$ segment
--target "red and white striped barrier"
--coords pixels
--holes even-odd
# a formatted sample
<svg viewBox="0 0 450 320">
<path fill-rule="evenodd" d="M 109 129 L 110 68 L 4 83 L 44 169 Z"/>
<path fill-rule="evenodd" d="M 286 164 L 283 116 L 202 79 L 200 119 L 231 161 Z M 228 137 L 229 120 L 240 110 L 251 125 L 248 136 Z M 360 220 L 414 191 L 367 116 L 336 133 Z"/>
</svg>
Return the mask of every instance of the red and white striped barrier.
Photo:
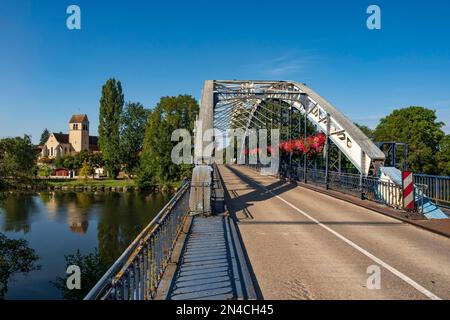
<svg viewBox="0 0 450 320">
<path fill-rule="evenodd" d="M 403 205 L 404 209 L 409 210 L 414 210 L 415 206 L 414 204 L 415 200 L 414 193 L 413 172 L 402 172 L 403 197 Z"/>
</svg>

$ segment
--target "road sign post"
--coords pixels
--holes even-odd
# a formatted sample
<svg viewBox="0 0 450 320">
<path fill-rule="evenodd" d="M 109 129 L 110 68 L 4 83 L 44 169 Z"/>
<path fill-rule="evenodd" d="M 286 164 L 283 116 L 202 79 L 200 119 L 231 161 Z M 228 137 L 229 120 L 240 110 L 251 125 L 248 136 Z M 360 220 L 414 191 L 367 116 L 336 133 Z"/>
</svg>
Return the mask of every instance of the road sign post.
<svg viewBox="0 0 450 320">
<path fill-rule="evenodd" d="M 402 171 L 402 184 L 403 198 L 402 196 L 403 202 L 403 207 L 404 209 L 409 211 L 413 211 L 415 207 L 415 195 L 413 179 L 413 173 L 408 171 L 404 171 L 403 173 Z"/>
</svg>

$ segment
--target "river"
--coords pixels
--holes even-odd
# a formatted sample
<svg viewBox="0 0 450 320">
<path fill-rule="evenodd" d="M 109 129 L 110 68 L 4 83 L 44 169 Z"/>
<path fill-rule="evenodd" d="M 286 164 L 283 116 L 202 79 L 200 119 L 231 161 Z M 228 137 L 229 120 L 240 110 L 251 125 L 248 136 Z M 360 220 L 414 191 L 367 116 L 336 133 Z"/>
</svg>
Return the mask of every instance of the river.
<svg viewBox="0 0 450 320">
<path fill-rule="evenodd" d="M 109 265 L 114 262 L 138 234 L 152 219 L 170 199 L 170 194 L 132 193 L 42 192 L 33 194 L 27 193 L 19 193 L 3 194 L 0 198 L 0 232 L 4 233 L 9 239 L 24 239 L 29 242 L 29 246 L 35 250 L 39 257 L 37 263 L 42 269 L 25 274 L 16 274 L 10 278 L 6 299 L 62 299 L 61 292 L 51 283 L 58 277 L 65 277 L 66 267 L 65 255 L 74 254 L 78 249 L 83 254 L 93 253 L 97 247 L 101 261 Z"/>
</svg>

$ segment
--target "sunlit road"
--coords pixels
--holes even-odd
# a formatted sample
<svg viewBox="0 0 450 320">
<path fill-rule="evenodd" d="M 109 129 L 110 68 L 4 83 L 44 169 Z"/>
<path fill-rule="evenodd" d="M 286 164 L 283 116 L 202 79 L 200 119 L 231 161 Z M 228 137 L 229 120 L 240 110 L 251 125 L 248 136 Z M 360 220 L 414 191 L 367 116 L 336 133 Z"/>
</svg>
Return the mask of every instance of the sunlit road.
<svg viewBox="0 0 450 320">
<path fill-rule="evenodd" d="M 235 212 L 239 220 L 239 227 L 250 261 L 263 295 L 265 299 L 450 299 L 450 239 L 429 232 L 349 203 L 303 188 L 281 182 L 274 178 L 261 176 L 249 168 L 238 166 L 218 166 L 231 200 L 227 202 L 231 212 Z M 368 279 L 377 267 L 381 270 L 380 289 L 372 288 L 377 279 L 372 277 L 368 287 Z"/>
</svg>

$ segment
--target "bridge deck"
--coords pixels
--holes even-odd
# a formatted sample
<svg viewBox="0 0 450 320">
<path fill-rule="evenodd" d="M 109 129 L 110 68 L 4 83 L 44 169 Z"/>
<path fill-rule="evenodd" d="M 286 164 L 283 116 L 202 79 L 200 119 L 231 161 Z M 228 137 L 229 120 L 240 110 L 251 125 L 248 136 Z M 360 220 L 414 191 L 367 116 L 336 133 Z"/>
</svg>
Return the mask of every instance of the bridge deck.
<svg viewBox="0 0 450 320">
<path fill-rule="evenodd" d="M 429 232 L 349 203 L 269 177 L 261 176 L 249 168 L 234 166 L 220 166 L 219 170 L 225 182 L 229 210 L 237 215 L 239 229 L 251 263 L 263 295 L 267 299 L 416 299 L 439 298 L 450 299 L 450 239 Z M 367 286 L 368 270 L 372 266 L 379 266 L 381 270 L 381 290 L 369 290 Z"/>
</svg>

